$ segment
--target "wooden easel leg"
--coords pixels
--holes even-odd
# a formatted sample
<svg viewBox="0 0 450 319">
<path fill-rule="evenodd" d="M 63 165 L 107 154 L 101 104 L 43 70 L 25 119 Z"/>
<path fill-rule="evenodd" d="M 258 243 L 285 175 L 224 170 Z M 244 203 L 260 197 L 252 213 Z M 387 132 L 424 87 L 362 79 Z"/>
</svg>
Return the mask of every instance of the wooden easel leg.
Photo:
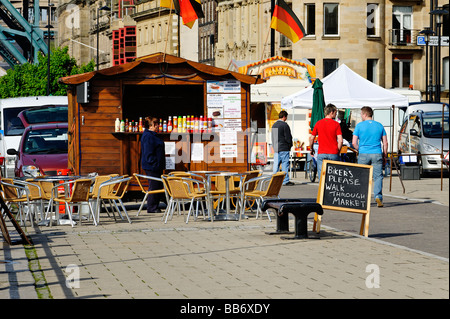
<svg viewBox="0 0 450 319">
<path fill-rule="evenodd" d="M 363 236 L 368 237 L 369 223 L 369 213 L 366 213 L 362 215 L 362 219 L 360 229 L 360 235 L 365 235 Z"/>
<path fill-rule="evenodd" d="M 321 217 L 321 215 L 319 215 L 316 213 L 315 213 L 313 225 L 313 232 L 315 232 L 320 233 Z M 317 232 L 316 230 L 317 227 Z"/>
</svg>

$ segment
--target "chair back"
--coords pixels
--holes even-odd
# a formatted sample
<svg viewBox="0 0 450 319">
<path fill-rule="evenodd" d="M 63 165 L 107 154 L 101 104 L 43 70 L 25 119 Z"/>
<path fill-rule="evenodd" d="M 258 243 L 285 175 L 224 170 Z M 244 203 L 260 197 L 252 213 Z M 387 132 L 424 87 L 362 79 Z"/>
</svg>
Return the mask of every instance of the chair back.
<svg viewBox="0 0 450 319">
<path fill-rule="evenodd" d="M 161 175 L 161 177 L 163 184 L 164 188 L 166 191 L 169 197 L 172 197 L 172 193 L 168 183 L 167 178 L 170 176 L 166 175 Z"/>
<path fill-rule="evenodd" d="M 52 196 L 52 190 L 54 186 L 53 182 L 47 181 L 39 181 L 37 182 L 40 187 L 41 191 L 41 195 L 43 199 L 48 200 L 50 200 Z"/>
<path fill-rule="evenodd" d="M 78 179 L 73 182 L 71 193 L 69 197 L 69 202 L 83 202 L 88 201 L 89 197 L 90 189 L 92 183 L 92 179 Z"/>
<path fill-rule="evenodd" d="M 114 193 L 116 197 L 121 199 L 124 196 L 128 189 L 131 179 L 132 178 L 125 178 L 125 179 L 118 183 L 117 187 L 115 187 Z"/>
<path fill-rule="evenodd" d="M 13 186 L 15 184 L 14 183 L 13 179 L 7 178 L 2 178 L 0 182 L 1 182 L 1 186 L 3 193 L 4 200 L 7 201 L 13 200 L 18 198 L 18 193 L 17 188 Z"/>
<path fill-rule="evenodd" d="M 133 175 L 135 178 L 140 188 L 143 193 L 146 193 L 146 190 L 143 185 L 142 182 L 139 177 L 138 174 L 134 173 Z"/>
<path fill-rule="evenodd" d="M 265 192 L 264 197 L 267 197 L 278 196 L 281 189 L 284 178 L 286 174 L 285 172 L 278 172 L 274 174 L 273 174 L 271 178 L 268 186 Z"/>
<path fill-rule="evenodd" d="M 259 170 L 255 170 L 251 171 L 248 171 L 244 178 L 243 183 L 245 183 L 250 180 L 258 177 L 261 175 L 261 171 Z M 259 181 L 252 181 L 254 182 L 247 183 L 245 191 L 252 191 L 256 189 L 258 182 Z"/>
<path fill-rule="evenodd" d="M 31 199 L 33 200 L 40 199 L 42 198 L 42 194 L 41 189 L 38 182 L 34 182 L 33 179 L 28 179 L 26 180 L 27 184 L 26 185 L 29 191 Z"/>
<path fill-rule="evenodd" d="M 167 177 L 167 182 L 172 194 L 172 198 L 175 199 L 191 199 L 187 190 L 187 186 L 184 183 L 182 177 L 175 176 L 173 177 Z"/>
<path fill-rule="evenodd" d="M 226 188 L 225 177 L 223 176 L 216 176 L 215 187 L 216 191 L 217 191 L 225 193 L 226 192 Z M 229 191 L 237 190 L 238 189 L 235 185 L 235 181 L 233 176 L 228 179 L 228 183 Z"/>
<path fill-rule="evenodd" d="M 198 180 L 200 181 L 199 176 L 200 175 L 193 174 L 189 172 L 181 171 L 174 171 L 170 173 L 169 176 L 180 177 L 184 177 L 189 179 Z M 183 182 L 188 183 L 190 192 L 193 193 L 195 189 L 194 182 L 191 180 L 186 180 Z"/>
<path fill-rule="evenodd" d="M 102 183 L 107 181 L 113 177 L 117 177 L 119 175 L 117 174 L 112 174 L 110 175 L 98 175 L 95 177 L 94 184 L 91 191 L 90 196 L 93 198 L 97 198 L 99 195 L 99 190 L 100 186 Z"/>
</svg>

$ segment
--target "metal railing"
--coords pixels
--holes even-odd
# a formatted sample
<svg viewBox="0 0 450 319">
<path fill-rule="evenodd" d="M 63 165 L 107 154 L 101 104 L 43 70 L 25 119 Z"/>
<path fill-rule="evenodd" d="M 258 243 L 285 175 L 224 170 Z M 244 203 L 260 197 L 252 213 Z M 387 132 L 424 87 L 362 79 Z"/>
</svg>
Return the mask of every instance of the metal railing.
<svg viewBox="0 0 450 319">
<path fill-rule="evenodd" d="M 389 32 L 389 45 L 400 46 L 416 46 L 417 44 L 417 37 L 420 31 L 421 30 L 415 29 L 390 29 Z"/>
</svg>

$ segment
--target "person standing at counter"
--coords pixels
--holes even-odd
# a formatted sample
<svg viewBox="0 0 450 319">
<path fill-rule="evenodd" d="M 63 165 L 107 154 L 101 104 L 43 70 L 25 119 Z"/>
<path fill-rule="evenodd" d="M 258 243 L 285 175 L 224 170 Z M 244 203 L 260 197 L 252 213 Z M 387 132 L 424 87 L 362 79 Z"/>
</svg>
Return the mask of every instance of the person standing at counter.
<svg viewBox="0 0 450 319">
<path fill-rule="evenodd" d="M 271 133 L 273 149 L 274 149 L 274 161 L 273 172 L 274 174 L 279 171 L 280 162 L 282 171 L 287 172 L 283 181 L 283 186 L 290 186 L 295 184 L 289 180 L 289 164 L 290 150 L 293 145 L 293 142 L 290 127 L 286 122 L 288 115 L 287 111 L 282 110 L 279 114 L 279 119 L 273 124 Z"/>
<path fill-rule="evenodd" d="M 165 167 L 165 145 L 163 141 L 156 132 L 159 125 L 157 118 L 147 117 L 143 120 L 144 130 L 141 140 L 141 165 L 147 176 L 161 178 L 161 176 Z M 149 194 L 147 201 L 147 213 L 155 213 L 160 212 L 159 205 L 161 198 L 161 194 Z M 153 180 L 149 180 L 149 190 L 155 190 L 162 189 L 163 185 L 161 182 Z"/>
</svg>

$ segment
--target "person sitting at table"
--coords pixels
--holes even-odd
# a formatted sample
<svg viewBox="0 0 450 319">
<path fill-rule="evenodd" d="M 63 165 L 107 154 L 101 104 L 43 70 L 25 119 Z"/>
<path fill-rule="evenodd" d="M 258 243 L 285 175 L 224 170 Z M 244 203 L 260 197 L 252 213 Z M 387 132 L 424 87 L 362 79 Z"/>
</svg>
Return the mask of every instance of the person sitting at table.
<svg viewBox="0 0 450 319">
<path fill-rule="evenodd" d="M 143 122 L 144 130 L 141 140 L 141 152 L 142 156 L 141 163 L 146 175 L 153 177 L 160 178 L 165 167 L 165 145 L 162 139 L 157 135 L 158 119 L 153 117 L 146 117 Z M 159 204 L 161 200 L 161 194 L 150 194 L 147 198 L 147 213 L 155 213 L 160 212 L 159 208 Z M 164 187 L 161 181 L 149 180 L 149 191 L 161 189 Z"/>
</svg>

